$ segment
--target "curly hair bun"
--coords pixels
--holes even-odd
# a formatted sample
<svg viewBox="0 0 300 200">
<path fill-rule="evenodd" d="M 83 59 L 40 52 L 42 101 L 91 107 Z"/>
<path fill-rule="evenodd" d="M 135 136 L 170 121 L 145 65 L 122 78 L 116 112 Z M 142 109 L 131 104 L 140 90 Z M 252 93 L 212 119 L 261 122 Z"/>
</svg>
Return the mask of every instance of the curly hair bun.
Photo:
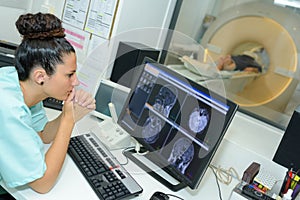
<svg viewBox="0 0 300 200">
<path fill-rule="evenodd" d="M 15 24 L 20 34 L 23 35 L 23 39 L 43 39 L 57 37 L 64 37 L 65 35 L 61 20 L 54 15 L 52 14 L 38 12 L 40 13 L 32 14 L 30 13 L 22 15 L 19 17 Z"/>
</svg>

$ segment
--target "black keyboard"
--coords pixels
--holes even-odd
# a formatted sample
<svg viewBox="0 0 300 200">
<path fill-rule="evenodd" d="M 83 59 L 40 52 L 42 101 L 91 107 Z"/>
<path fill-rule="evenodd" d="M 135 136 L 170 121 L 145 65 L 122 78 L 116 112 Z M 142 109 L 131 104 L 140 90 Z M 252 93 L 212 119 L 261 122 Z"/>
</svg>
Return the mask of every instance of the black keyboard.
<svg viewBox="0 0 300 200">
<path fill-rule="evenodd" d="M 106 147 L 100 141 L 93 133 L 87 133 L 82 135 L 73 137 L 71 138 L 68 150 L 68 153 L 77 166 L 92 188 L 99 198 L 105 200 L 118 199 L 122 199 L 134 196 L 136 196 L 142 192 L 143 190 L 135 180 L 130 175 L 120 164 Z"/>
<path fill-rule="evenodd" d="M 44 108 L 45 107 L 51 108 L 57 110 L 62 110 L 63 105 L 63 101 L 62 100 L 58 100 L 54 98 L 50 97 L 47 98 L 44 100 L 43 101 Z"/>
</svg>

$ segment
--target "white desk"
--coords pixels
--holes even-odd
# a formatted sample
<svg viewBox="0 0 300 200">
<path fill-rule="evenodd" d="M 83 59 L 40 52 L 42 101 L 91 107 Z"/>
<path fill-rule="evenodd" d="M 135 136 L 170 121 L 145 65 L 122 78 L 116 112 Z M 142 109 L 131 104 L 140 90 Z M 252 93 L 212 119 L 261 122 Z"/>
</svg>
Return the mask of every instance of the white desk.
<svg viewBox="0 0 300 200">
<path fill-rule="evenodd" d="M 237 171 L 241 177 L 245 169 L 254 161 L 259 162 L 262 167 L 267 169 L 279 180 L 283 179 L 286 169 L 272 162 L 272 158 L 281 139 L 283 131 L 263 123 L 238 112 L 235 116 L 212 162 L 216 166 L 220 166 L 226 169 L 233 166 Z M 73 162 L 67 154 L 63 168 L 55 186 L 48 194 L 39 194 L 27 187 L 15 189 L 7 189 L 16 199 L 42 200 L 65 199 L 80 200 L 85 199 L 94 200 L 98 199 Z M 197 190 L 190 190 L 188 187 L 177 192 L 173 192 L 157 181 L 138 167 L 131 160 L 125 167 L 129 172 L 144 189 L 143 193 L 133 199 L 147 200 L 156 191 L 160 191 L 173 194 L 189 200 L 195 199 L 219 199 L 218 190 L 215 177 L 210 168 L 206 172 Z M 73 136 L 86 131 L 97 123 L 88 116 L 78 122 L 73 132 Z M 233 188 L 238 184 L 238 180 L 234 179 L 230 185 L 220 184 L 223 200 L 229 199 Z M 114 155 L 119 159 L 120 163 L 125 163 L 125 158 L 120 151 L 113 151 Z M 57 111 L 47 109 L 47 113 L 50 119 L 57 115 Z M 275 185 L 275 190 L 279 190 L 282 181 Z M 170 197 L 171 200 L 176 198 Z"/>
</svg>

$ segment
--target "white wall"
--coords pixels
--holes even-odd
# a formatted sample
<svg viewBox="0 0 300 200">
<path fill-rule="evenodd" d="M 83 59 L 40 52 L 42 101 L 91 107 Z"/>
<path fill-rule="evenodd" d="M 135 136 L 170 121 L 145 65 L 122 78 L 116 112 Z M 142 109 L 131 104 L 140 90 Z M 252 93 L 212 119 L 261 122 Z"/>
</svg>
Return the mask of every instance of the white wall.
<svg viewBox="0 0 300 200">
<path fill-rule="evenodd" d="M 0 23 L 1 30 L 0 33 L 0 40 L 6 41 L 18 44 L 21 40 L 21 38 L 15 26 L 15 22 L 21 14 L 25 13 L 24 9 L 8 8 L 0 7 L 0 18 L 6 20 L 1 20 Z"/>
<path fill-rule="evenodd" d="M 26 13 L 30 9 L 32 2 L 32 0 L 21 0 L 23 1 L 15 0 L 1 0 L 0 3 L 0 25 L 1 29 L 0 34 L 0 40 L 2 40 L 15 43 L 19 43 L 21 39 L 15 26 L 15 21 L 18 19 L 19 15 Z"/>
<path fill-rule="evenodd" d="M 122 39 L 123 36 L 128 40 L 142 43 L 154 48 L 162 48 L 165 38 L 163 34 L 164 30 L 162 29 L 168 29 L 173 12 L 177 0 L 163 0 L 165 1 L 157 0 L 120 0 L 119 7 L 118 11 L 116 16 L 115 23 L 112 34 L 112 37 L 118 37 Z"/>
<path fill-rule="evenodd" d="M 200 29 L 202 22 L 203 19 L 206 14 L 211 14 L 214 3 L 217 0 L 200 0 L 202 1 L 196 0 L 187 0 L 189 1 L 184 0 L 179 14 L 177 23 L 175 29 L 180 32 L 195 39 Z"/>
<path fill-rule="evenodd" d="M 63 10 L 64 2 L 66 1 L 62 0 L 32 0 L 33 2 L 31 8 L 31 12 L 35 13 L 38 12 L 49 12 L 54 14 L 61 19 Z"/>
<path fill-rule="evenodd" d="M 49 1 L 45 0 L 44 1 L 40 0 L 0 0 L 0 25 L 1 29 L 0 34 L 0 40 L 2 40 L 18 44 L 22 40 L 15 26 L 16 21 L 20 15 L 30 12 L 34 13 L 39 12 L 51 12 L 55 14 L 60 17 L 62 14 L 63 0 L 53 0 Z"/>
<path fill-rule="evenodd" d="M 235 5 L 252 1 L 256 1 L 254 0 L 200 0 L 202 1 L 196 0 L 184 0 L 181 9 L 176 26 L 176 31 L 180 32 L 192 38 L 197 41 L 199 40 L 198 36 L 202 22 L 206 14 L 215 16 L 226 9 Z"/>
</svg>

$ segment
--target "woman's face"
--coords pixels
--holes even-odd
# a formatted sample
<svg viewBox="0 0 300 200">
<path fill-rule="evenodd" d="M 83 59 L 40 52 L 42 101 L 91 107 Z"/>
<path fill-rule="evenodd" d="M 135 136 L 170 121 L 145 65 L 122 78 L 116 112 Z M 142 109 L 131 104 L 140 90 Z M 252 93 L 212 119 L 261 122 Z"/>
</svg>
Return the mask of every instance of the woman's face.
<svg viewBox="0 0 300 200">
<path fill-rule="evenodd" d="M 47 95 L 48 96 L 53 97 L 60 100 L 66 100 L 66 99 L 72 90 L 75 86 L 79 85 L 79 82 L 76 73 L 77 66 L 76 61 L 76 57 L 75 53 L 72 53 L 68 54 L 64 54 L 63 59 L 63 64 L 58 64 L 56 67 L 56 72 L 52 75 L 48 77 L 47 81 L 45 81 L 44 86 L 44 91 Z"/>
</svg>

